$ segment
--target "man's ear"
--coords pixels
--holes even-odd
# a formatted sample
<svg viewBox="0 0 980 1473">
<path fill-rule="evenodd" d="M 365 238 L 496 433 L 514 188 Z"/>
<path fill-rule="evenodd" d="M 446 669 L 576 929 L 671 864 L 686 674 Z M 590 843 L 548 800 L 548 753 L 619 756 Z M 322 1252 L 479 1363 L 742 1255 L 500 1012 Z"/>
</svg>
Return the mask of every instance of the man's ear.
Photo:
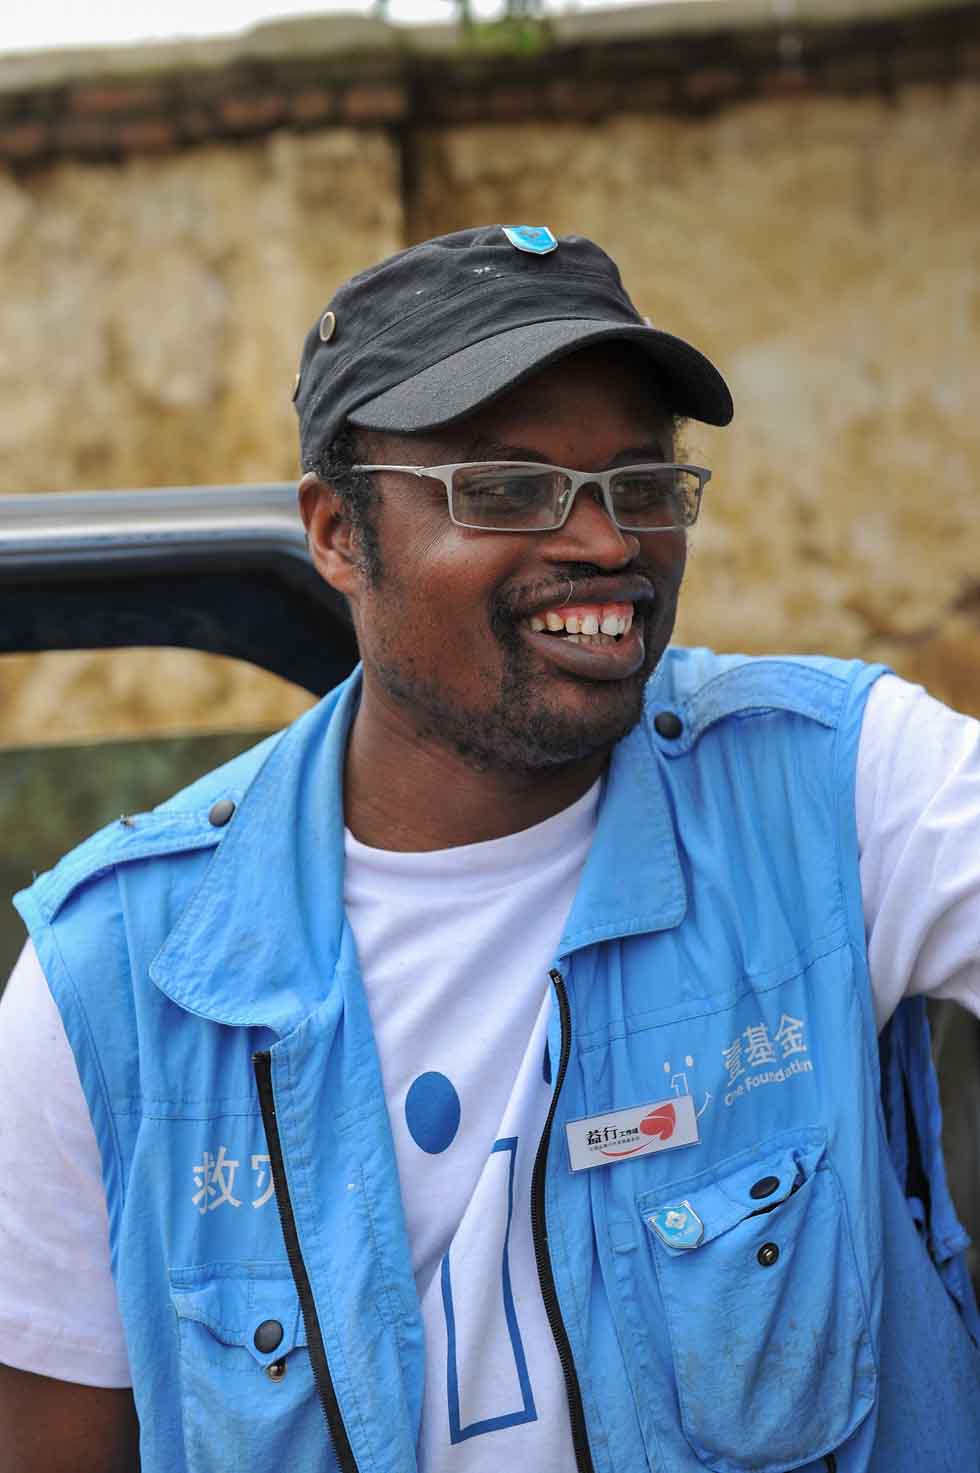
<svg viewBox="0 0 980 1473">
<path fill-rule="evenodd" d="M 311 471 L 303 476 L 298 489 L 299 509 L 306 531 L 311 558 L 318 572 L 329 585 L 346 596 L 356 593 L 360 580 L 360 560 L 349 517 L 342 499 L 333 488 Z"/>
</svg>

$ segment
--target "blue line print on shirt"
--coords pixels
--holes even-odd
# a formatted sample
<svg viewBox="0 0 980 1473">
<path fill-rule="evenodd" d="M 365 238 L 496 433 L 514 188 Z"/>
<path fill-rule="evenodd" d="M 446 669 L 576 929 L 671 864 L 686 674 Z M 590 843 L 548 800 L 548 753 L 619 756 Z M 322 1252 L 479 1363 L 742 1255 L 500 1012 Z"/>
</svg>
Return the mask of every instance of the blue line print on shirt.
<svg viewBox="0 0 980 1473">
<path fill-rule="evenodd" d="M 507 1217 L 502 1258 L 502 1289 L 504 1310 L 523 1402 L 521 1410 L 471 1423 L 465 1427 L 460 1426 L 459 1383 L 456 1356 L 456 1334 L 449 1252 L 443 1257 L 441 1269 L 441 1286 L 447 1329 L 447 1384 L 450 1436 L 453 1445 L 478 1435 L 537 1420 L 537 1415 L 512 1293 L 509 1262 L 509 1238 L 513 1209 L 513 1194 L 516 1159 L 517 1137 L 496 1140 L 491 1152 L 510 1152 L 507 1195 Z"/>
</svg>

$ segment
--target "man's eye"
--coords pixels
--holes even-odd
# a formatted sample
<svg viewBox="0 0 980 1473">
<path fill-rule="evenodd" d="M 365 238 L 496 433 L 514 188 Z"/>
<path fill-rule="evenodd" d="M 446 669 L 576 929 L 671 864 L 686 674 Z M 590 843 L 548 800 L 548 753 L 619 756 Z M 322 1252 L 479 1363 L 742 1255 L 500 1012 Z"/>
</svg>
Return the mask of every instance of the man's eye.
<svg viewBox="0 0 980 1473">
<path fill-rule="evenodd" d="M 549 478 L 538 476 L 491 477 L 470 479 L 461 490 L 470 503 L 490 504 L 499 508 L 523 507 L 536 502 L 549 491 Z"/>
<path fill-rule="evenodd" d="M 648 474 L 616 479 L 615 490 L 618 499 L 626 504 L 648 505 L 654 502 L 671 500 L 674 495 L 674 488 L 671 481 Z"/>
<path fill-rule="evenodd" d="M 541 492 L 541 482 L 521 479 L 509 479 L 511 480 L 491 482 L 481 489 L 483 495 L 490 499 L 517 504 L 532 500 Z"/>
</svg>

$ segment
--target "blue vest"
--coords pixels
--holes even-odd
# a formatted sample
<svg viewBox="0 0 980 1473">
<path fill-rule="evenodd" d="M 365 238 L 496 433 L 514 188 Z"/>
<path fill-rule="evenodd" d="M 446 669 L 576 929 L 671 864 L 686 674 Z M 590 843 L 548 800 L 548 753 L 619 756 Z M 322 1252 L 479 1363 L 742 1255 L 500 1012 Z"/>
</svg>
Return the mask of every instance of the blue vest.
<svg viewBox="0 0 980 1473">
<path fill-rule="evenodd" d="M 556 1090 L 535 1173 L 531 1210 L 542 1291 L 562 1361 L 580 1473 L 782 1473 L 964 1473 L 980 1463 L 980 1354 L 960 1231 L 943 1180 L 937 1100 L 922 1006 L 905 1002 L 885 1035 L 881 1071 L 866 963 L 853 793 L 863 703 L 879 670 L 829 661 L 727 657 L 675 649 L 650 682 L 644 721 L 611 755 L 597 831 L 552 972 L 556 997 L 549 1044 Z M 230 1473 L 241 1468 L 412 1473 L 425 1368 L 421 1324 L 374 1039 L 343 899 L 342 775 L 346 738 L 360 689 L 356 676 L 289 728 L 154 810 L 97 833 L 18 898 L 73 1046 L 102 1156 L 113 1265 L 142 1426 L 142 1473 Z M 572 1173 L 565 1124 L 649 1103 L 663 1149 Z M 698 1142 L 671 1148 L 674 1118 L 696 1123 Z"/>
</svg>

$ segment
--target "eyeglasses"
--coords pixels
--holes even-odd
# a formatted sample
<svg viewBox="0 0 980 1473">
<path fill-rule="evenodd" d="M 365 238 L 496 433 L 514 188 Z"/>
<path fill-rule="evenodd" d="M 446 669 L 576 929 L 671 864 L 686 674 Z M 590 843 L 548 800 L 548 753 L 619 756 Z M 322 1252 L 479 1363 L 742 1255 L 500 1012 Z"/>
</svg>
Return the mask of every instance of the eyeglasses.
<svg viewBox="0 0 980 1473">
<path fill-rule="evenodd" d="M 578 491 L 586 485 L 599 487 L 607 514 L 619 529 L 639 532 L 672 531 L 690 527 L 697 520 L 703 488 L 711 477 L 711 471 L 699 466 L 669 463 L 641 463 L 593 473 L 537 463 L 511 462 L 476 462 L 433 467 L 363 464 L 353 466 L 354 472 L 397 472 L 441 481 L 446 488 L 450 519 L 459 527 L 506 532 L 559 530 L 569 517 Z"/>
</svg>

